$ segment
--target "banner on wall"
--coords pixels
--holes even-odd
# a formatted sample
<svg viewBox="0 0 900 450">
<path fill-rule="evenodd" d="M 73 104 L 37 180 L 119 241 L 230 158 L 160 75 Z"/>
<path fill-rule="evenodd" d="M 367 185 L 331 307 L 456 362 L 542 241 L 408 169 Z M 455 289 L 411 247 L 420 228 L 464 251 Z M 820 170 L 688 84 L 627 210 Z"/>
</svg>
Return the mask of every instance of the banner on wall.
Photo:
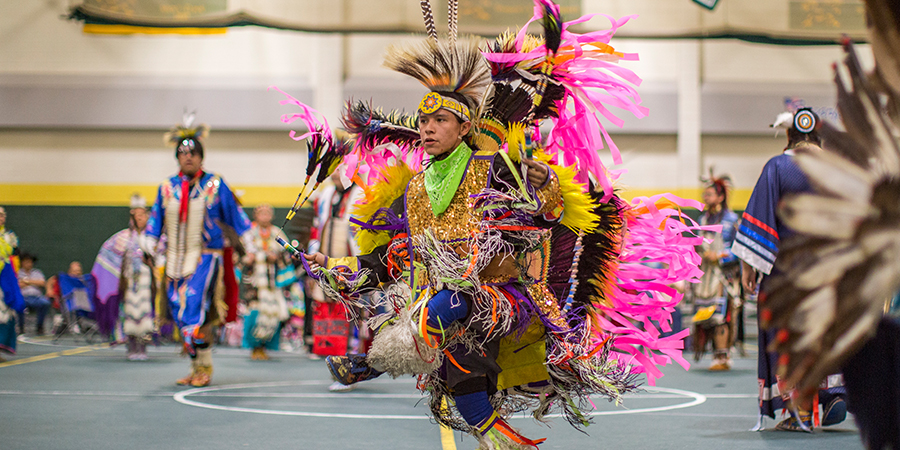
<svg viewBox="0 0 900 450">
<path fill-rule="evenodd" d="M 571 20 L 585 14 L 598 14 L 593 19 L 573 27 L 578 31 L 601 29 L 609 26 L 609 17 L 619 18 L 634 15 L 629 24 L 616 34 L 620 37 L 664 39 L 698 39 L 733 38 L 756 42 L 793 45 L 836 43 L 843 33 L 856 41 L 865 41 L 865 10 L 862 0 L 731 0 L 724 2 L 705 0 L 691 2 L 664 0 L 558 0 L 564 19 Z M 297 31 L 335 33 L 424 33 L 419 2 L 412 0 L 81 0 L 70 0 L 70 18 L 83 21 L 87 30 L 104 26 L 134 27 L 147 32 L 222 32 L 227 27 L 258 26 Z M 531 0 L 459 0 L 460 32 L 492 36 L 524 23 L 534 11 Z M 432 1 L 437 24 L 446 24 L 447 8 L 445 1 Z M 697 3 L 713 6 L 712 11 L 697 7 Z M 540 24 L 534 23 L 530 32 L 540 32 Z"/>
<path fill-rule="evenodd" d="M 88 33 L 103 34 L 218 34 L 225 33 L 226 27 L 205 26 L 201 27 L 190 25 L 194 21 L 215 15 L 228 14 L 228 0 L 83 0 L 78 8 L 94 12 L 84 16 L 84 31 Z"/>
<path fill-rule="evenodd" d="M 713 10 L 717 4 L 719 0 L 693 0 L 693 2 L 694 2 L 705 8 L 709 10 Z"/>
</svg>

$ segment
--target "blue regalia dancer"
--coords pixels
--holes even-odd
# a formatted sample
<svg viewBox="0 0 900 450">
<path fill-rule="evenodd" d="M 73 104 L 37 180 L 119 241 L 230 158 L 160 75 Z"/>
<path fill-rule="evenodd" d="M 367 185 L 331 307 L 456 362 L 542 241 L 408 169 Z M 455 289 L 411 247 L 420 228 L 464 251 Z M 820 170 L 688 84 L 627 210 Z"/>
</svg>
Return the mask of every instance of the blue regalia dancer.
<svg viewBox="0 0 900 450">
<path fill-rule="evenodd" d="M 731 251 L 743 261 L 742 280 L 746 289 L 752 292 L 756 287 L 756 278 L 762 274 L 759 289 L 761 300 L 771 291 L 771 282 L 780 272 L 774 267 L 781 242 L 796 233 L 777 216 L 778 204 L 787 196 L 811 191 L 810 181 L 793 159 L 796 151 L 812 152 L 821 151 L 819 138 L 817 132 L 818 117 L 810 108 L 803 108 L 793 113 L 781 113 L 772 126 L 787 128 L 788 144 L 783 153 L 772 158 L 764 166 L 745 211 Z M 789 404 L 792 387 L 777 375 L 778 353 L 764 351 L 777 339 L 776 331 L 760 329 L 759 334 L 759 346 L 758 373 L 760 418 L 756 429 L 762 429 L 763 417 L 775 418 L 775 412 L 780 409 L 790 408 L 791 416 L 777 424 L 777 429 L 791 431 L 808 431 L 818 425 L 827 426 L 842 422 L 846 415 L 846 407 L 843 401 L 843 382 L 840 375 L 834 375 L 827 378 L 818 396 L 818 402 L 798 406 Z M 814 423 L 813 412 L 820 402 L 824 407 L 824 415 L 820 423 Z M 769 320 L 761 316 L 762 321 Z"/>
<path fill-rule="evenodd" d="M 209 384 L 212 372 L 211 346 L 214 340 L 213 329 L 236 314 L 236 308 L 227 306 L 226 299 L 236 299 L 236 293 L 228 292 L 226 287 L 236 285 L 231 264 L 232 248 L 226 247 L 224 228 L 229 226 L 240 237 L 246 251 L 254 252 L 254 244 L 249 234 L 251 223 L 237 201 L 231 189 L 219 175 L 204 171 L 202 165 L 204 150 L 201 141 L 208 131 L 207 125 L 192 126 L 193 115 L 185 117 L 184 123 L 174 128 L 165 137 L 166 143 L 174 143 L 180 172 L 161 184 L 142 241 L 142 248 L 146 255 L 154 255 L 159 238 L 163 233 L 167 234 L 164 292 L 168 301 L 161 307 L 168 307 L 169 311 L 160 311 L 159 317 L 169 316 L 179 328 L 184 342 L 184 350 L 190 356 L 192 369 L 188 376 L 177 381 L 179 385 L 205 386 Z"/>
</svg>

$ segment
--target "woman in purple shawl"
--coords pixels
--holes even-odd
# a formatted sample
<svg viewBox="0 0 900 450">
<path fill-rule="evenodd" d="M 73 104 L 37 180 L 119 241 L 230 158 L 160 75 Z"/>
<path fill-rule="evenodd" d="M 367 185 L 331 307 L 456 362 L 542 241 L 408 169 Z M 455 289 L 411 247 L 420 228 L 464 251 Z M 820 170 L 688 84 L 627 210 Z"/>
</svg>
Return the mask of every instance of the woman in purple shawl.
<svg viewBox="0 0 900 450">
<path fill-rule="evenodd" d="M 129 228 L 115 234 L 103 244 L 91 272 L 97 281 L 96 306 L 97 321 L 102 333 L 109 335 L 113 333 L 115 342 L 127 342 L 127 360 L 147 360 L 146 342 L 150 340 L 154 330 L 153 285 L 153 269 L 144 262 L 144 254 L 139 246 L 139 236 L 147 224 L 148 214 L 145 201 L 141 196 L 132 196 Z"/>
</svg>

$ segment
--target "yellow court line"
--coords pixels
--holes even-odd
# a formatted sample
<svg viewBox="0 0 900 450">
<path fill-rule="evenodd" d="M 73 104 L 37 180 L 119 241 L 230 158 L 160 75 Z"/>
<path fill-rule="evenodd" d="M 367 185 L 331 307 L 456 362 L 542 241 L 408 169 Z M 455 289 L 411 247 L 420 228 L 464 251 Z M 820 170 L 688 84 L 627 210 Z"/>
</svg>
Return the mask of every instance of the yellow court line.
<svg viewBox="0 0 900 450">
<path fill-rule="evenodd" d="M 97 349 L 108 348 L 110 344 L 98 344 L 94 345 L 76 348 L 57 352 L 49 353 L 32 357 L 7 361 L 0 364 L 0 368 L 5 367 L 47 360 L 62 356 L 66 356 L 89 352 Z"/>
<path fill-rule="evenodd" d="M 455 443 L 453 430 L 445 425 L 441 424 L 440 429 L 442 448 L 444 450 L 456 450 L 457 448 Z M 445 397 L 442 401 L 442 409 L 446 409 L 448 406 Z"/>
</svg>

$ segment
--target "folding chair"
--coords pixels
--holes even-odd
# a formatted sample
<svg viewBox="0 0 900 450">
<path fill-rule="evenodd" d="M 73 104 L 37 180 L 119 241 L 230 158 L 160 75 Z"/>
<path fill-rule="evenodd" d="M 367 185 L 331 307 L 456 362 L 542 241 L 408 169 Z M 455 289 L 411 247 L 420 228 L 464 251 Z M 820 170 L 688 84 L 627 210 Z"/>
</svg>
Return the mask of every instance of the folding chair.
<svg viewBox="0 0 900 450">
<path fill-rule="evenodd" d="M 61 296 L 61 305 L 63 322 L 54 329 L 53 338 L 54 343 L 64 335 L 69 334 L 76 338 L 80 336 L 87 344 L 92 344 L 100 338 L 99 329 L 94 314 L 94 307 L 91 300 L 92 292 L 92 280 L 90 276 L 74 277 L 61 273 L 59 277 L 59 284 Z"/>
</svg>

